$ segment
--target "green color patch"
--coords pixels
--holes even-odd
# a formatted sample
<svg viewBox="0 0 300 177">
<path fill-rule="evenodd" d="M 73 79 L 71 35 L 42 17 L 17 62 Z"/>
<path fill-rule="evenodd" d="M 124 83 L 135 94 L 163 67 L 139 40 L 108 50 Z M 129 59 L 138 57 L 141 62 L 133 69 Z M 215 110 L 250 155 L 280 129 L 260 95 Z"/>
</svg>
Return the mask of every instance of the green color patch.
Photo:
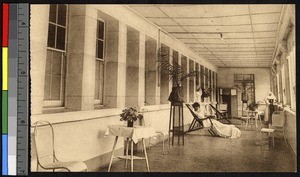
<svg viewBox="0 0 300 177">
<path fill-rule="evenodd" d="M 2 90 L 2 134 L 7 134 L 8 132 L 8 91 L 6 91 Z"/>
</svg>

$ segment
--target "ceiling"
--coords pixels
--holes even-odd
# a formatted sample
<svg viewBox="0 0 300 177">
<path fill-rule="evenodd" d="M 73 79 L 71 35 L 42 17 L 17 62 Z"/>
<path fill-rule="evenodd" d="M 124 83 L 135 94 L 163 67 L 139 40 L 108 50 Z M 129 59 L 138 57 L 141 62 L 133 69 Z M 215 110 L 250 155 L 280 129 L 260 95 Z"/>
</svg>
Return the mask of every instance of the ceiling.
<svg viewBox="0 0 300 177">
<path fill-rule="evenodd" d="M 283 5 L 278 4 L 270 5 L 253 5 L 200 5 L 130 5 L 129 7 L 141 15 L 169 33 L 188 46 L 198 54 L 212 63 L 219 67 L 269 67 L 275 48 L 279 21 Z"/>
</svg>

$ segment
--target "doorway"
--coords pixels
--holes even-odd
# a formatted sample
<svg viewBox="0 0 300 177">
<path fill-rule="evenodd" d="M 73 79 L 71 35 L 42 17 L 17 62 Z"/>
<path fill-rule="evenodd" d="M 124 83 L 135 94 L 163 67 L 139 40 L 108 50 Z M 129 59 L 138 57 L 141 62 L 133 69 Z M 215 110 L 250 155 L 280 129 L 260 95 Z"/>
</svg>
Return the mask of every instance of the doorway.
<svg viewBox="0 0 300 177">
<path fill-rule="evenodd" d="M 249 104 L 257 102 L 255 100 L 255 85 L 254 74 L 235 74 L 234 77 L 234 84 L 237 89 L 238 99 L 238 117 L 245 116 L 245 111 L 247 108 Z"/>
</svg>

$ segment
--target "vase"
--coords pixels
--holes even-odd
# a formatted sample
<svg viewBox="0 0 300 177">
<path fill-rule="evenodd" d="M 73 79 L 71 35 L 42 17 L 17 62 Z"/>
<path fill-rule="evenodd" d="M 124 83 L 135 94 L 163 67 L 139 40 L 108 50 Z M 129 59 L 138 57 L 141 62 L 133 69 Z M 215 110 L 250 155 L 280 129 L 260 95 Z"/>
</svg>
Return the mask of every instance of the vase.
<svg viewBox="0 0 300 177">
<path fill-rule="evenodd" d="M 133 127 L 133 123 L 135 122 L 131 121 L 127 121 L 127 127 Z"/>
</svg>

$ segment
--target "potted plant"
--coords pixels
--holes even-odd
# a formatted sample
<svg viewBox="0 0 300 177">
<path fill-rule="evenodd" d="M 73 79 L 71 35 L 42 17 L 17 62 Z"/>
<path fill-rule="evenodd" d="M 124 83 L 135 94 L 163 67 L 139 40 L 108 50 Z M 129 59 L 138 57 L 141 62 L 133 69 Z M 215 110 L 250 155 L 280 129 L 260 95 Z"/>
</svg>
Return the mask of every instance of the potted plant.
<svg viewBox="0 0 300 177">
<path fill-rule="evenodd" d="M 250 103 L 248 106 L 248 108 L 250 111 L 254 111 L 258 109 L 258 104 L 254 102 Z"/>
<path fill-rule="evenodd" d="M 133 127 L 133 123 L 137 120 L 139 119 L 139 120 L 143 119 L 143 115 L 138 113 L 138 110 L 137 112 L 136 108 L 131 107 L 129 108 L 125 108 L 120 115 L 121 118 L 120 121 L 127 121 L 127 127 Z"/>
<path fill-rule="evenodd" d="M 210 97 L 212 89 L 211 88 L 207 88 L 207 89 L 202 88 L 202 93 L 201 97 L 203 98 Z"/>
<path fill-rule="evenodd" d="M 194 70 L 188 73 L 184 72 L 182 68 L 174 59 L 172 63 L 169 62 L 169 54 L 167 53 L 163 53 L 159 50 L 158 54 L 158 58 L 157 62 L 159 63 L 158 66 L 159 71 L 163 74 L 169 75 L 169 80 L 173 82 L 173 87 L 168 99 L 171 103 L 182 103 L 184 102 L 183 97 L 183 90 L 181 84 L 182 81 L 187 78 L 193 76 L 195 76 L 200 73 L 199 72 Z"/>
</svg>

